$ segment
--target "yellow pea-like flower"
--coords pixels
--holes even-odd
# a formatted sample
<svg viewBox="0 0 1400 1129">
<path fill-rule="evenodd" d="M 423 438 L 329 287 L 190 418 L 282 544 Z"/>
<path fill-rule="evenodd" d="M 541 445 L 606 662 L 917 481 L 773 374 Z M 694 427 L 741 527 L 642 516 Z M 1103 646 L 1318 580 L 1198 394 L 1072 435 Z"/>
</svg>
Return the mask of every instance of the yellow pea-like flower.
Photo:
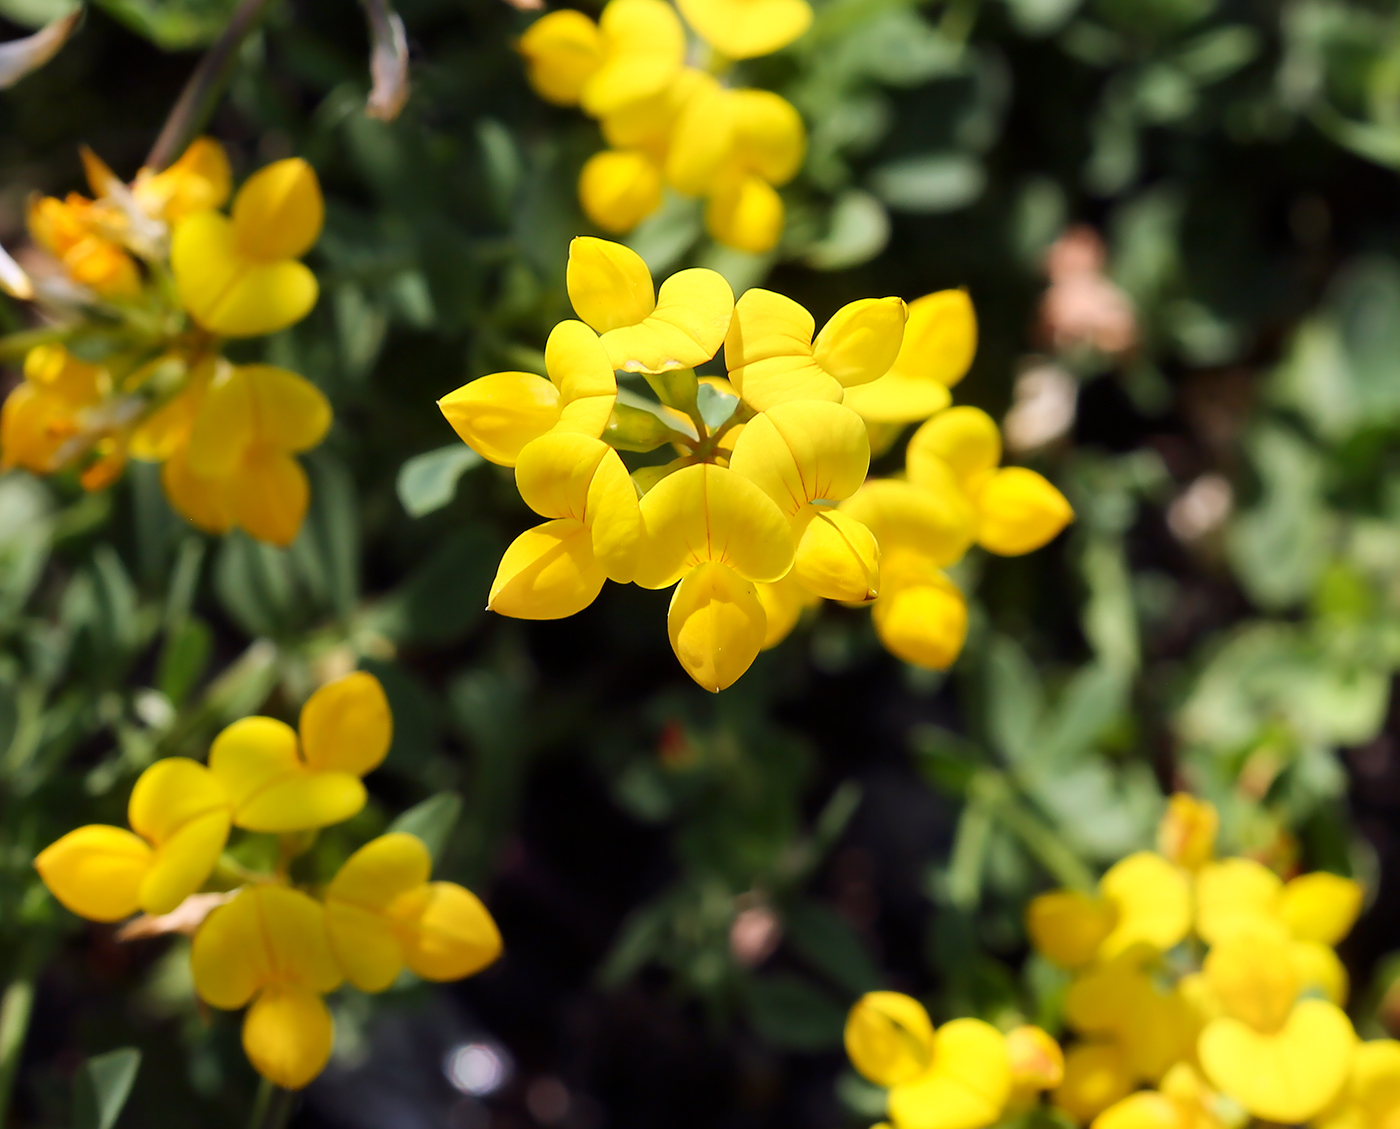
<svg viewBox="0 0 1400 1129">
<path fill-rule="evenodd" d="M 785 219 L 785 208 L 781 197 L 769 182 L 754 174 L 739 174 L 728 178 L 717 185 L 706 204 L 705 221 L 707 230 L 719 243 L 752 254 L 762 254 L 773 249 L 780 241 Z"/>
<path fill-rule="evenodd" d="M 807 0 L 678 0 L 678 5 L 690 26 L 715 50 L 731 59 L 746 59 L 770 54 L 794 42 L 810 27 L 814 15 Z"/>
<path fill-rule="evenodd" d="M 1028 905 L 1026 913 L 1027 931 L 1034 947 L 1056 965 L 1066 969 L 1079 969 L 1089 964 L 1097 957 L 1100 946 L 1112 931 L 1117 918 L 1116 909 L 1102 897 L 1092 897 L 1077 890 L 1058 890 L 1037 896 Z"/>
<path fill-rule="evenodd" d="M 1021 1025 L 1005 1033 L 1011 1072 L 1012 1092 L 1009 1104 L 1010 1109 L 1027 1109 L 1042 1091 L 1050 1090 L 1060 1085 L 1064 1076 L 1064 1053 L 1058 1042 L 1039 1026 Z"/>
<path fill-rule="evenodd" d="M 603 150 L 589 158 L 581 171 L 578 188 L 580 203 L 586 216 L 601 229 L 617 235 L 628 232 L 659 207 L 662 200 L 662 178 L 660 169 L 651 157 L 638 150 Z"/>
<path fill-rule="evenodd" d="M 437 402 L 442 413 L 464 442 L 488 461 L 513 467 L 524 446 L 554 429 L 598 438 L 603 434 L 617 397 L 615 371 L 596 333 L 579 321 L 564 321 L 555 326 L 546 342 L 545 363 L 548 379 L 527 372 L 506 372 L 487 375 L 460 387 Z"/>
<path fill-rule="evenodd" d="M 306 473 L 294 455 L 318 445 L 329 428 L 333 414 L 325 395 L 309 381 L 295 373 L 269 365 L 218 366 L 206 383 L 197 373 L 186 393 L 187 405 L 171 409 L 169 441 L 174 448 L 163 467 L 162 481 L 173 506 L 194 524 L 220 534 L 236 524 L 257 539 L 280 545 L 290 545 L 300 530 L 310 498 Z M 187 437 L 181 442 L 177 431 L 185 412 L 189 413 Z"/>
<path fill-rule="evenodd" d="M 766 624 L 762 649 L 766 650 L 776 646 L 784 640 L 796 626 L 804 610 L 821 602 L 790 571 L 787 576 L 776 582 L 755 584 L 756 594 L 765 614 Z"/>
<path fill-rule="evenodd" d="M 107 232 L 104 210 L 98 204 L 77 193 L 71 193 L 64 199 L 39 197 L 32 201 L 27 211 L 27 225 L 34 241 L 57 258 L 73 281 L 90 288 L 105 299 L 126 299 L 135 297 L 141 290 L 141 278 L 134 260 Z"/>
<path fill-rule="evenodd" d="M 947 488 L 941 492 L 921 488 L 909 482 L 893 479 L 875 479 L 866 482 L 857 492 L 841 504 L 841 510 L 871 530 L 886 557 L 896 552 L 904 552 L 925 559 L 936 568 L 946 567 L 961 559 L 971 544 L 976 526 L 976 513 L 966 495 L 949 479 Z"/>
<path fill-rule="evenodd" d="M 1192 871 L 1198 870 L 1213 858 L 1219 825 L 1219 815 L 1214 805 L 1183 792 L 1172 794 L 1158 827 L 1157 838 L 1159 853 L 1177 865 Z"/>
<path fill-rule="evenodd" d="M 354 853 L 343 865 L 326 890 L 324 908 L 330 945 L 349 981 L 363 991 L 378 992 L 390 987 L 404 967 L 428 980 L 456 980 L 476 973 L 498 958 L 503 943 L 491 915 L 474 895 L 455 883 L 430 881 L 431 855 L 417 836 L 392 832 L 372 841 Z"/>
<path fill-rule="evenodd" d="M 872 621 L 882 644 L 895 656 L 913 665 L 934 670 L 947 670 L 960 654 L 967 635 L 968 617 L 966 598 L 953 582 L 927 557 L 897 547 L 881 556 L 880 594 L 872 607 Z"/>
<path fill-rule="evenodd" d="M 806 151 L 806 130 L 799 112 L 785 99 L 771 91 L 725 87 L 714 83 L 694 84 L 675 118 L 666 161 L 666 180 L 679 191 L 694 196 L 708 195 L 725 181 L 751 175 L 770 185 L 784 185 L 796 175 Z"/>
<path fill-rule="evenodd" d="M 112 381 L 106 369 L 77 359 L 61 345 L 46 345 L 34 347 L 25 355 L 24 380 L 9 393 L 0 412 L 0 470 L 21 466 L 37 473 L 52 473 L 82 454 L 85 446 L 77 437 L 82 430 L 84 410 L 98 406 L 111 391 Z"/>
<path fill-rule="evenodd" d="M 727 282 L 716 272 L 702 268 L 685 269 L 668 278 L 656 292 L 646 263 L 634 251 L 620 244 L 589 237 L 577 237 L 571 242 L 566 277 L 569 297 L 578 316 L 600 334 L 612 368 L 632 372 L 657 373 L 693 367 L 713 357 L 725 339 L 734 309 L 733 293 Z"/>
<path fill-rule="evenodd" d="M 1189 1000 L 1174 988 L 1167 990 L 1156 983 L 1147 966 L 1154 954 L 1150 947 L 1141 944 L 1111 960 L 1084 973 L 1072 983 L 1065 997 L 1065 1021 L 1081 1034 L 1111 1040 L 1122 1050 L 1126 1067 L 1136 1080 L 1155 1083 L 1176 1063 L 1189 1056 L 1200 1027 Z"/>
<path fill-rule="evenodd" d="M 953 289 L 931 293 L 911 302 L 901 349 L 891 369 L 876 381 L 849 389 L 843 402 L 869 423 L 902 424 L 923 420 L 947 408 L 952 400 L 948 390 L 963 377 L 973 361 L 977 345 L 977 321 L 971 300 L 965 290 Z"/>
<path fill-rule="evenodd" d="M 220 733 L 210 750 L 209 769 L 223 786 L 233 807 L 233 825 L 254 831 L 283 833 L 321 828 L 345 820 L 362 809 L 367 796 L 360 778 L 382 762 L 392 742 L 392 715 L 380 682 L 367 672 L 355 672 L 320 687 L 303 706 L 298 731 L 276 719 L 254 716 L 235 722 Z"/>
<path fill-rule="evenodd" d="M 63 905 L 80 916 L 99 921 L 117 921 L 140 910 L 154 914 L 168 913 L 204 884 L 216 863 L 230 832 L 231 802 L 219 780 L 205 766 L 186 758 L 165 758 L 147 768 L 136 783 L 129 802 L 128 819 L 133 831 L 105 825 L 86 825 L 67 834 L 40 853 L 34 863 L 45 884 Z"/>
<path fill-rule="evenodd" d="M 793 565 L 792 531 L 786 516 L 759 486 L 732 470 L 709 464 L 694 464 L 666 476 L 643 497 L 640 506 L 648 537 L 634 581 L 642 587 L 657 589 L 683 582 L 673 597 L 668 620 L 673 649 L 689 673 L 708 690 L 725 689 L 749 667 L 766 639 L 766 616 L 753 584 L 780 581 Z M 686 585 L 690 573 L 702 570 Z"/>
<path fill-rule="evenodd" d="M 889 1094 L 889 1116 L 896 1129 L 981 1129 L 1000 1120 L 1012 1096 L 1011 1062 L 1005 1037 L 995 1028 L 979 1019 L 961 1018 L 946 1023 L 935 1032 L 931 1068 L 919 1077 L 893 1086 Z"/>
<path fill-rule="evenodd" d="M 608 144 L 617 149 L 639 150 L 652 157 L 659 167 L 664 170 L 677 133 L 677 122 L 694 99 L 708 96 L 720 86 L 713 76 L 698 68 L 686 66 L 681 68 L 664 87 L 654 94 L 627 102 L 600 119 L 601 132 Z"/>
<path fill-rule="evenodd" d="M 212 138 L 201 137 L 194 140 L 179 158 L 163 171 L 156 172 L 148 168 L 139 170 L 131 187 L 132 196 L 146 214 L 173 224 L 191 215 L 221 208 L 229 198 L 232 188 L 232 174 L 227 156 L 222 146 Z"/>
<path fill-rule="evenodd" d="M 840 308 L 814 338 L 815 320 L 801 305 L 781 295 L 757 288 L 747 291 L 736 304 L 725 342 L 725 358 L 731 383 L 747 402 L 760 412 L 788 400 L 826 400 L 840 403 L 846 387 L 873 381 L 885 373 L 900 349 L 907 307 L 900 298 L 862 299 Z"/>
<path fill-rule="evenodd" d="M 1320 1129 L 1373 1129 L 1392 1126 L 1400 1115 L 1400 1043 L 1392 1039 L 1364 1041 L 1355 1047 L 1349 1078 L 1337 1101 L 1315 1119 L 1314 1124 Z"/>
<path fill-rule="evenodd" d="M 1090 1129 L 1193 1129 L 1194 1121 L 1181 1105 L 1162 1093 L 1145 1089 L 1129 1095 L 1095 1116 Z"/>
<path fill-rule="evenodd" d="M 505 552 L 489 594 L 488 609 L 517 618 L 554 619 L 574 614 L 593 602 L 608 577 L 623 584 L 634 579 L 647 535 L 631 478 L 616 452 L 602 441 L 578 433 L 556 432 L 540 437 L 522 448 L 516 467 L 517 484 L 525 503 L 549 521 L 520 535 Z"/>
<path fill-rule="evenodd" d="M 1281 919 L 1295 938 L 1328 946 L 1336 945 L 1349 933 L 1360 912 L 1364 894 L 1361 884 L 1351 879 L 1320 871 L 1296 877 L 1283 887 L 1278 908 Z"/>
<path fill-rule="evenodd" d="M 943 467 L 950 469 L 957 483 L 971 495 L 990 477 L 1000 462 L 1002 451 L 1000 432 L 994 420 L 982 410 L 971 406 L 958 406 L 935 415 L 914 432 L 910 439 L 906 455 L 906 465 L 910 480 L 918 484 L 941 485 Z"/>
<path fill-rule="evenodd" d="M 1080 1042 L 1066 1051 L 1063 1081 L 1052 1093 L 1052 1103 L 1078 1124 L 1086 1124 L 1129 1094 L 1134 1086 L 1122 1049 L 1112 1042 Z"/>
<path fill-rule="evenodd" d="M 1322 1112 L 1341 1094 L 1350 1070 L 1356 1039 L 1349 1019 L 1334 1003 L 1314 998 L 1298 998 L 1302 985 L 1287 939 L 1277 933 L 1241 929 L 1212 947 L 1204 966 L 1205 975 L 1226 1013 L 1207 1023 L 1197 1043 L 1201 1066 L 1212 1084 L 1257 1117 L 1284 1123 L 1304 1122 Z"/>
<path fill-rule="evenodd" d="M 333 1023 L 321 997 L 339 986 L 344 976 L 330 946 L 323 907 L 303 892 L 276 885 L 245 886 L 231 901 L 213 911 L 196 934 L 190 954 L 196 992 L 208 1005 L 232 1011 L 250 1005 L 243 1024 L 243 1046 L 257 1072 L 285 1089 L 302 1089 L 324 1069 L 333 1046 Z"/>
<path fill-rule="evenodd" d="M 1207 864 L 1197 873 L 1195 890 L 1196 904 L 1196 930 L 1207 943 L 1216 944 L 1239 930 L 1257 927 L 1259 923 L 1277 921 L 1283 883 L 1273 872 L 1255 860 L 1238 857 L 1231 857 Z"/>
<path fill-rule="evenodd" d="M 268 334 L 294 324 L 308 313 L 319 296 L 315 275 L 299 260 L 318 239 L 324 218 L 324 204 L 315 171 L 301 158 L 290 158 L 270 164 L 248 179 L 236 195 L 231 217 L 210 210 L 185 216 L 175 227 L 171 247 L 171 265 L 181 302 L 198 325 L 211 332 L 234 337 Z"/>
<path fill-rule="evenodd" d="M 845 1048 L 855 1070 L 873 1083 L 887 1088 L 912 1081 L 926 1073 L 933 1063 L 935 1040 L 935 1029 L 923 1005 L 905 994 L 887 991 L 877 991 L 864 994 L 849 1012 L 844 1031 Z"/>
<path fill-rule="evenodd" d="M 578 104 L 585 85 L 602 64 L 605 48 L 602 34 L 595 22 L 583 13 L 570 9 L 561 9 L 547 14 L 535 21 L 520 39 L 518 48 L 526 62 L 527 77 L 538 94 L 549 102 L 566 106 Z"/>
</svg>

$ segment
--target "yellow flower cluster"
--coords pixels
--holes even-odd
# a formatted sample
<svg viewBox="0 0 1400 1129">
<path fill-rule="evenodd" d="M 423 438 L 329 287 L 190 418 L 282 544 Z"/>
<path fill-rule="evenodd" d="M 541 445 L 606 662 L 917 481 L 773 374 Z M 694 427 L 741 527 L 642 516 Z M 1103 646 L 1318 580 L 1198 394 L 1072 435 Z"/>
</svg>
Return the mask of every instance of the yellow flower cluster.
<svg viewBox="0 0 1400 1129">
<path fill-rule="evenodd" d="M 854 1068 L 868 1080 L 888 1090 L 888 1121 L 875 1129 L 880 1129 L 982 1129 L 1013 1115 L 1024 1114 L 1039 1102 L 1041 1093 L 1061 1083 L 1065 1061 L 1056 1040 L 1036 1026 L 1019 1026 L 1006 1033 L 976 1018 L 957 1018 L 935 1029 L 922 1003 L 902 993 L 879 991 L 865 994 L 850 1011 L 845 1030 L 845 1045 Z"/>
<path fill-rule="evenodd" d="M 1039 896 L 1028 907 L 1027 925 L 1037 950 L 1074 975 L 1064 999 L 1064 1018 L 1079 1040 L 1067 1050 L 1064 1077 L 1051 1098 L 1074 1121 L 1101 1129 L 1231 1129 L 1249 1116 L 1284 1124 L 1381 1125 L 1366 1112 L 1379 1102 L 1400 1110 L 1400 1047 L 1390 1041 L 1360 1045 L 1344 1010 L 1348 978 L 1332 947 L 1348 933 L 1360 909 L 1363 889 L 1352 880 L 1317 871 L 1285 882 L 1263 865 L 1244 857 L 1213 858 L 1217 819 L 1214 808 L 1182 793 L 1172 798 L 1159 835 L 1159 851 L 1132 854 L 1106 871 L 1095 894 L 1063 890 Z"/>
<path fill-rule="evenodd" d="M 353 853 L 317 898 L 289 884 L 286 867 L 318 830 L 357 815 L 367 800 L 361 778 L 384 759 L 392 738 L 392 717 L 381 685 L 362 671 L 327 684 L 310 697 L 300 715 L 299 732 L 271 717 L 247 717 L 224 730 L 213 743 L 207 765 L 177 756 L 156 761 L 139 777 L 128 803 L 129 830 L 101 824 L 77 828 L 42 851 L 34 862 L 46 886 L 65 907 L 88 919 L 110 923 L 139 912 L 167 915 L 212 881 L 231 894 L 199 923 L 190 954 L 197 995 L 214 1007 L 233 1010 L 248 1007 L 243 1026 L 244 1049 L 257 1071 L 281 1087 L 300 1089 L 322 1071 L 332 1050 L 334 1028 L 322 997 L 347 980 L 363 992 L 383 992 L 406 969 L 429 980 L 453 980 L 471 975 L 496 960 L 502 941 L 489 912 L 472 893 L 454 883 L 430 880 L 431 856 L 418 837 L 400 832 L 383 835 Z M 278 873 L 258 875 L 220 861 L 232 828 L 283 835 Z"/>
<path fill-rule="evenodd" d="M 306 475 L 294 454 L 318 445 L 331 424 L 331 407 L 316 387 L 295 373 L 263 365 L 232 365 L 220 355 L 220 338 L 257 336 L 283 329 L 304 317 L 317 300 L 317 279 L 299 259 L 319 237 L 325 208 L 314 171 L 302 159 L 279 160 L 250 177 L 234 198 L 231 217 L 218 212 L 232 191 L 227 155 L 215 141 L 200 138 L 166 171 L 141 170 L 127 186 L 90 152 L 83 152 L 94 197 L 36 198 L 29 207 L 29 227 L 35 243 L 57 263 L 59 284 L 38 287 L 56 323 L 53 341 L 28 352 L 23 379 L 0 408 L 0 466 L 48 474 L 75 466 L 85 489 L 103 489 L 119 475 L 129 457 L 160 462 L 165 491 L 174 508 L 202 529 L 223 534 L 237 525 L 259 540 L 285 545 L 295 539 L 309 502 Z M 103 333 L 116 319 L 122 332 Z"/>
<path fill-rule="evenodd" d="M 591 604 L 607 579 L 654 589 L 675 587 L 669 611 L 670 643 L 685 669 L 707 690 L 724 690 L 793 629 L 804 606 L 821 599 L 872 605 L 876 630 L 890 651 L 914 664 L 943 669 L 958 655 L 968 622 L 964 597 L 942 572 L 977 542 L 994 553 L 1025 553 L 1050 540 L 1073 516 L 1065 499 L 1043 477 L 1022 468 L 1002 468 L 996 423 L 976 408 L 949 408 L 948 386 L 963 375 L 975 350 L 976 322 L 966 293 L 946 290 L 907 305 L 898 297 L 859 300 L 840 308 L 817 334 L 809 311 L 781 294 L 752 288 L 737 301 L 722 276 L 706 269 L 681 270 L 657 289 L 638 255 L 619 244 L 582 236 L 571 244 L 566 287 L 579 320 L 557 324 L 545 345 L 547 378 L 524 372 L 499 372 L 472 381 L 438 402 L 457 434 L 485 459 L 512 468 L 523 501 L 546 521 L 518 537 L 502 558 L 487 605 L 501 614 L 528 619 L 566 618 Z M 909 441 L 905 476 L 866 481 L 872 448 L 891 445 L 907 423 L 927 419 Z M 629 472 L 618 451 L 648 452 L 670 446 L 678 457 Z M 618 387 L 617 372 L 643 375 L 659 403 Z M 723 345 L 727 376 L 696 376 L 693 367 L 712 360 Z"/>
<path fill-rule="evenodd" d="M 628 232 L 660 207 L 666 186 L 688 196 L 706 198 L 706 227 L 718 242 L 754 254 L 775 247 L 783 231 L 784 204 L 776 189 L 796 175 L 805 154 L 806 138 L 802 119 L 791 104 L 771 91 L 732 87 L 721 80 L 731 60 L 763 56 L 790 44 L 807 30 L 813 15 L 807 0 L 677 0 L 681 15 L 710 50 L 709 68 L 686 65 L 687 41 L 681 19 L 666 0 L 610 0 L 597 23 L 579 11 L 559 9 L 534 22 L 519 42 L 532 86 L 547 100 L 560 105 L 577 105 L 598 120 L 609 147 L 588 159 L 579 178 L 579 198 L 586 216 L 602 230 L 616 234 Z"/>
</svg>

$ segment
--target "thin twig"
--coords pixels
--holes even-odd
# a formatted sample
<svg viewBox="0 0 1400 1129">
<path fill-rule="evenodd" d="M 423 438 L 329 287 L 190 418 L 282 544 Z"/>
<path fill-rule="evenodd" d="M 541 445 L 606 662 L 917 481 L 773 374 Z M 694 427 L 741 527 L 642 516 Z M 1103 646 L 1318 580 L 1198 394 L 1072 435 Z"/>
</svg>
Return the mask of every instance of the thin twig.
<svg viewBox="0 0 1400 1129">
<path fill-rule="evenodd" d="M 175 161 L 209 121 L 232 74 L 241 44 L 261 20 L 270 0 L 241 0 L 224 30 L 199 62 L 167 119 L 144 164 L 159 172 Z"/>
</svg>

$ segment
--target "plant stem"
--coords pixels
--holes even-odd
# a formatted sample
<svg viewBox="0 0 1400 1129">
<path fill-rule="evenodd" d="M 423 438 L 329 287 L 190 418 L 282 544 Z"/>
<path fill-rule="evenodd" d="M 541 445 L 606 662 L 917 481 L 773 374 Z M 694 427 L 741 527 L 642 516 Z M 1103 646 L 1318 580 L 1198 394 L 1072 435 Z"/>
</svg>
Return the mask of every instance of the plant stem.
<svg viewBox="0 0 1400 1129">
<path fill-rule="evenodd" d="M 5 1122 L 32 1013 L 36 975 L 47 951 L 47 939 L 38 935 L 32 936 L 20 954 L 14 978 L 0 997 L 0 1126 Z"/>
<path fill-rule="evenodd" d="M 248 1125 L 250 1129 L 284 1129 L 295 1107 L 297 1096 L 295 1092 L 279 1088 L 266 1078 L 261 1078 Z"/>
<path fill-rule="evenodd" d="M 1053 827 L 1044 822 L 1018 797 L 1012 784 L 1002 772 L 988 771 L 978 774 L 969 787 L 969 802 L 979 799 L 990 807 L 1004 826 L 1016 836 L 1031 855 L 1065 887 L 1088 893 L 1095 891 L 1096 883 L 1091 871 Z"/>
<path fill-rule="evenodd" d="M 217 105 L 232 74 L 240 46 L 261 19 L 270 0 L 240 0 L 225 29 L 199 62 L 167 119 L 144 164 L 159 172 L 172 163 L 205 126 Z"/>
</svg>

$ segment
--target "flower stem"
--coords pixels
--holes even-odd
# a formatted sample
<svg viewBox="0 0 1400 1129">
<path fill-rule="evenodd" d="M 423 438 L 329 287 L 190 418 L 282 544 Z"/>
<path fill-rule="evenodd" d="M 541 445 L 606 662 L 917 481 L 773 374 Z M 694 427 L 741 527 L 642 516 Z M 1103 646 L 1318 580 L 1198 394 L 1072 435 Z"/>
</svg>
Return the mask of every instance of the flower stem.
<svg viewBox="0 0 1400 1129">
<path fill-rule="evenodd" d="M 144 164 L 159 172 L 177 159 L 208 122 L 232 74 L 241 44 L 261 20 L 270 0 L 240 0 L 223 32 L 199 62 L 167 119 Z"/>
<path fill-rule="evenodd" d="M 0 997 L 0 1125 L 5 1122 L 32 1013 L 36 976 L 47 951 L 47 939 L 37 935 L 32 937 L 21 952 L 14 977 Z"/>
<path fill-rule="evenodd" d="M 254 1102 L 253 1108 L 248 1125 L 249 1129 L 284 1129 L 295 1107 L 297 1095 L 294 1091 L 286 1090 L 278 1087 L 266 1078 L 262 1078 Z"/>
</svg>

